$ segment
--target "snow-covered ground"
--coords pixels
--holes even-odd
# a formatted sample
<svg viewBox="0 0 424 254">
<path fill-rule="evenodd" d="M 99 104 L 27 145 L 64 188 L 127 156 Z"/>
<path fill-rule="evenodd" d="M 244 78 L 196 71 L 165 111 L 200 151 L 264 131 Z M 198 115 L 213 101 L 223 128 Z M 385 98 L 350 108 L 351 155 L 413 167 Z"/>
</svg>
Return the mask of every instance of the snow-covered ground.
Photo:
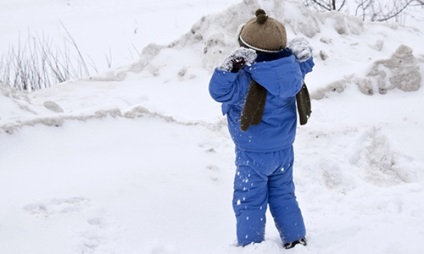
<svg viewBox="0 0 424 254">
<path fill-rule="evenodd" d="M 114 59 L 114 67 L 96 76 L 29 93 L 19 93 L 0 83 L 0 254 L 194 254 L 205 253 L 254 254 L 298 253 L 349 254 L 419 254 L 424 252 L 424 149 L 424 112 L 424 66 L 423 31 L 416 27 L 363 23 L 356 19 L 335 13 L 317 14 L 305 9 L 295 1 L 261 0 L 230 1 L 186 0 L 171 1 L 113 0 L 3 0 L 0 6 L 0 54 L 29 31 L 48 34 L 54 39 L 63 23 L 81 47 L 100 67 L 109 49 Z M 282 248 L 278 235 L 269 219 L 266 242 L 242 248 L 235 247 L 235 219 L 231 207 L 232 185 L 234 170 L 234 147 L 226 129 L 226 120 L 220 113 L 220 106 L 208 96 L 208 82 L 214 66 L 235 47 L 234 34 L 239 24 L 250 18 L 259 6 L 285 23 L 289 38 L 300 36 L 307 37 L 314 48 L 316 67 L 306 80 L 313 98 L 313 112 L 309 124 L 299 127 L 295 147 L 295 177 L 298 200 L 304 214 L 310 245 L 287 251 Z M 140 57 L 130 53 L 134 48 L 143 49 Z"/>
</svg>

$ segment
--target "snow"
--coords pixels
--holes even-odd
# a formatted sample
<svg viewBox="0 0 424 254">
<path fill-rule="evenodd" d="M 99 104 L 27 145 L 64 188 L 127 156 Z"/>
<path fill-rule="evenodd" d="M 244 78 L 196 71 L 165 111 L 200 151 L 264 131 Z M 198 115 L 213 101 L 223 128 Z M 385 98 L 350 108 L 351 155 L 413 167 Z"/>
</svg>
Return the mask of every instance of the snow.
<svg viewBox="0 0 424 254">
<path fill-rule="evenodd" d="M 104 62 L 104 55 L 110 50 L 115 61 L 112 69 L 100 68 L 101 74 L 29 93 L 19 93 L 0 83 L 0 254 L 76 254 L 139 253 L 154 254 L 201 253 L 222 254 L 284 253 L 369 254 L 423 253 L 424 225 L 424 136 L 420 134 L 424 127 L 423 100 L 424 50 L 422 46 L 424 35 L 420 27 L 404 27 L 391 24 L 368 23 L 337 13 L 317 14 L 301 7 L 297 1 L 257 0 L 175 1 L 62 0 L 3 0 L 0 9 L 0 53 L 5 52 L 29 31 L 49 34 L 54 40 L 61 41 L 59 27 L 62 22 L 74 37 L 83 52 L 87 52 L 100 67 Z M 234 146 L 227 132 L 225 119 L 221 114 L 220 105 L 210 98 L 207 87 L 212 70 L 236 47 L 234 36 L 240 23 L 250 19 L 257 7 L 264 7 L 269 14 L 285 22 L 289 38 L 306 37 L 314 50 L 316 66 L 306 81 L 312 96 L 312 115 L 306 126 L 299 126 L 295 146 L 295 177 L 297 196 L 305 219 L 309 245 L 285 252 L 269 215 L 265 242 L 241 248 L 235 247 L 235 220 L 231 206 L 234 165 Z M 363 93 L 364 82 L 378 83 L 380 77 L 369 75 L 374 66 L 390 61 L 397 50 L 404 46 L 411 48 L 413 59 L 408 65 L 413 80 L 420 80 L 418 90 L 407 92 L 391 86 L 384 95 L 375 90 L 372 96 Z M 379 71 L 384 70 L 388 79 L 399 70 L 384 65 Z M 132 45 L 143 52 L 131 56 Z"/>
</svg>

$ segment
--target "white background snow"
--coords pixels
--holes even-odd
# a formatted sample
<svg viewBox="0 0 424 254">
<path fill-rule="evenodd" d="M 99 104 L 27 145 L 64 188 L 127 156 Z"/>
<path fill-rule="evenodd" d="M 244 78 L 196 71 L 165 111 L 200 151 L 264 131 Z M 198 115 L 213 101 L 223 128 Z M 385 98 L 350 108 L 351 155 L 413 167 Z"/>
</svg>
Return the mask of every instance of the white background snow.
<svg viewBox="0 0 424 254">
<path fill-rule="evenodd" d="M 419 22 L 406 27 L 388 24 L 363 23 L 358 19 L 335 13 L 317 14 L 304 9 L 297 1 L 175 0 L 2 0 L 0 4 L 0 50 L 2 54 L 29 34 L 45 34 L 60 44 L 63 24 L 76 40 L 81 50 L 90 56 L 101 71 L 99 75 L 28 93 L 15 92 L 3 83 L 0 87 L 0 254 L 190 254 L 209 253 L 252 254 L 300 253 L 345 254 L 424 254 L 424 134 L 424 89 L 406 92 L 397 88 L 389 89 L 386 94 L 378 94 L 377 78 L 367 75 L 378 60 L 390 59 L 401 45 L 411 48 L 413 56 L 408 65 L 418 69 L 418 76 L 424 77 L 424 35 Z M 239 24 L 251 18 L 258 6 L 285 23 L 289 39 L 298 36 L 306 37 L 313 47 L 316 66 L 306 80 L 313 98 L 313 112 L 309 124 L 299 127 L 295 145 L 295 178 L 298 200 L 304 214 L 310 245 L 285 251 L 269 217 L 265 242 L 243 248 L 235 247 L 235 221 L 231 206 L 234 165 L 233 144 L 227 132 L 225 119 L 220 113 L 220 106 L 208 96 L 208 82 L 213 69 L 235 46 L 234 34 Z M 390 70 L 383 66 L 388 81 L 395 73 L 407 73 L 411 69 Z M 114 67 L 106 71 L 105 56 L 111 53 Z M 364 84 L 375 93 L 369 96 L 360 91 Z M 418 84 L 424 85 L 423 77 Z"/>
</svg>

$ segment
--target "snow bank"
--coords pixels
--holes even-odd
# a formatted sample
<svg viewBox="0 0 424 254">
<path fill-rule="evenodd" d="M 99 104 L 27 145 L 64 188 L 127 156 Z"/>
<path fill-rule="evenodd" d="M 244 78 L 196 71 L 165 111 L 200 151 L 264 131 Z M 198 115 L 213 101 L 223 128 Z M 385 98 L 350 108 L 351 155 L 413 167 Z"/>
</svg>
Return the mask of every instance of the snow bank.
<svg viewBox="0 0 424 254">
<path fill-rule="evenodd" d="M 175 51 L 183 49 L 191 51 L 191 55 L 199 59 L 206 71 L 211 72 L 222 60 L 226 56 L 238 46 L 235 36 L 239 25 L 252 18 L 257 8 L 264 8 L 270 16 L 280 20 L 286 27 L 289 39 L 300 36 L 308 38 L 314 49 L 315 60 L 317 64 L 316 68 L 328 78 L 316 80 L 314 72 L 306 78 L 312 90 L 321 89 L 313 98 L 323 98 L 322 89 L 329 91 L 336 89 L 340 92 L 347 83 L 358 83 L 360 90 L 367 94 L 377 91 L 379 86 L 381 91 L 398 87 L 404 90 L 418 90 L 420 82 L 419 65 L 423 65 L 422 61 L 418 62 L 416 56 L 411 56 L 412 52 L 400 52 L 393 54 L 403 59 L 393 59 L 390 72 L 396 72 L 395 77 L 387 77 L 392 75 L 387 73 L 386 77 L 396 83 L 389 85 L 384 89 L 382 85 L 372 84 L 384 82 L 378 66 L 387 66 L 389 62 L 382 60 L 397 49 L 401 51 L 412 46 L 418 46 L 417 41 L 411 40 L 405 45 L 397 34 L 410 34 L 414 32 L 419 36 L 423 34 L 415 29 L 383 24 L 378 26 L 376 24 L 363 22 L 359 18 L 345 15 L 338 12 L 317 13 L 309 10 L 297 1 L 285 1 L 283 5 L 279 0 L 266 1 L 254 0 L 244 0 L 238 4 L 234 5 L 223 11 L 216 14 L 204 16 L 192 26 L 191 30 L 178 39 L 167 45 L 149 44 L 142 52 L 139 60 L 130 66 L 115 70 L 93 78 L 95 80 L 124 80 L 128 72 L 139 73 L 145 71 L 157 76 L 166 71 L 169 67 L 159 68 L 151 63 L 156 59 L 160 58 L 174 61 L 171 65 L 179 65 L 178 73 L 184 72 L 193 67 L 185 65 L 183 60 L 172 58 Z M 407 80 L 400 86 L 400 82 L 411 73 L 416 81 L 406 87 Z M 363 74 L 352 72 L 352 68 L 342 68 L 346 65 L 354 65 L 362 69 Z M 369 59 L 374 59 L 374 67 L 370 66 Z M 370 68 L 376 69 L 371 73 L 364 73 Z M 395 64 L 397 60 L 402 60 L 402 65 Z M 406 72 L 410 68 L 415 69 Z M 419 55 L 424 53 L 420 50 Z M 394 71 L 395 67 L 400 69 Z"/>
<path fill-rule="evenodd" d="M 367 93 L 373 93 L 376 89 L 381 94 L 385 94 L 389 90 L 397 88 L 404 91 L 417 91 L 421 86 L 422 77 L 421 75 L 419 62 L 413 54 L 413 51 L 409 46 L 401 45 L 392 56 L 390 59 L 378 61 L 374 63 L 372 68 L 368 75 L 372 79 L 376 80 L 378 82 L 373 82 L 378 89 L 374 88 L 375 89 L 370 88 L 366 89 Z"/>
<path fill-rule="evenodd" d="M 327 97 L 329 93 L 335 92 L 340 93 L 344 91 L 348 85 L 356 85 L 363 94 L 372 95 L 377 92 L 380 94 L 386 94 L 389 90 L 398 89 L 407 92 L 417 91 L 421 87 L 422 81 L 422 76 L 424 65 L 424 61 L 419 59 L 413 55 L 413 49 L 405 45 L 401 45 L 389 59 L 379 60 L 375 61 L 372 65 L 369 72 L 363 77 L 357 74 L 353 74 L 342 79 L 331 83 L 325 87 L 314 91 L 311 96 L 315 99 L 321 99 Z"/>
<path fill-rule="evenodd" d="M 37 111 L 30 102 L 30 99 L 24 94 L 14 90 L 7 85 L 0 82 L 0 123 L 9 119 L 19 119 L 19 116 L 33 116 L 37 114 L 36 111 Z"/>
</svg>

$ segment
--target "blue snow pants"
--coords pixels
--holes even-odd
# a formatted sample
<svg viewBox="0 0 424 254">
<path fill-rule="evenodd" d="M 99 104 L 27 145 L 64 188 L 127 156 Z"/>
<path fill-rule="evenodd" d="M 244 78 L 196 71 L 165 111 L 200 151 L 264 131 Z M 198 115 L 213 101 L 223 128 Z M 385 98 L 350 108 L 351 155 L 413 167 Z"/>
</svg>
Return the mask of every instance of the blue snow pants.
<svg viewBox="0 0 424 254">
<path fill-rule="evenodd" d="M 268 203 L 273 218 L 283 243 L 293 242 L 305 236 L 306 232 L 302 215 L 296 199 L 292 173 L 293 169 L 294 156 L 292 147 L 284 150 L 266 153 L 248 152 L 236 148 L 236 163 L 237 169 L 234 182 L 233 207 L 236 216 L 237 224 L 237 238 L 239 246 L 243 246 L 253 243 L 258 243 L 264 241 L 266 217 L 265 217 Z"/>
</svg>

